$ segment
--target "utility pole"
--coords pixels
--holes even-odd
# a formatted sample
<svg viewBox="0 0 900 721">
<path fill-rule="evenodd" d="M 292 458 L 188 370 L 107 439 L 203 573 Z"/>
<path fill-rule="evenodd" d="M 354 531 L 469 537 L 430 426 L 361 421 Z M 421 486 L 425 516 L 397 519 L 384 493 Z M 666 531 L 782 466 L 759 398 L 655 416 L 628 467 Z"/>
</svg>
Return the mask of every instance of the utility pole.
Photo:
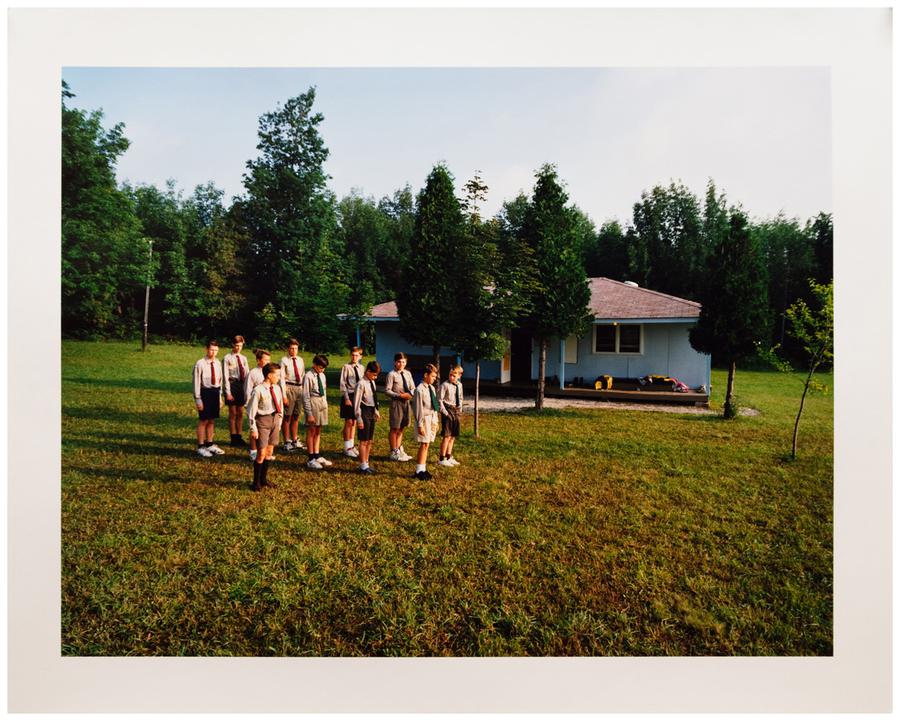
<svg viewBox="0 0 900 721">
<path fill-rule="evenodd" d="M 143 326 L 142 351 L 146 351 L 148 340 L 148 321 L 149 301 L 150 287 L 152 268 L 152 239 L 147 239 L 149 248 L 147 278 L 145 296 L 145 302 Z"/>
</svg>

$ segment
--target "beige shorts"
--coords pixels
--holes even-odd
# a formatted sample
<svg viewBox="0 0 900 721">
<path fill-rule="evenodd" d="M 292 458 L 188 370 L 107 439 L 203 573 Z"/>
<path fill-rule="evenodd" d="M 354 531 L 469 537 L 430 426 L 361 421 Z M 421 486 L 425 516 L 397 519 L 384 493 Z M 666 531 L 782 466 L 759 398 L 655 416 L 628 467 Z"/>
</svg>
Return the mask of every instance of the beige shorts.
<svg viewBox="0 0 900 721">
<path fill-rule="evenodd" d="M 306 415 L 306 425 L 324 426 L 328 426 L 328 407 L 327 398 L 320 396 L 310 396 L 310 403 L 312 415 L 315 419 L 315 423 L 311 424 L 309 420 L 311 415 Z"/>
<path fill-rule="evenodd" d="M 415 425 L 416 431 L 416 441 L 420 443 L 430 443 L 434 441 L 437 429 L 437 418 L 435 414 L 427 416 L 419 422 L 418 418 Z M 425 435 L 419 435 L 419 429 L 424 426 Z"/>
<path fill-rule="evenodd" d="M 410 422 L 410 401 L 401 399 L 392 399 L 390 404 L 389 421 L 389 425 L 392 430 L 403 429 L 409 426 Z"/>
<path fill-rule="evenodd" d="M 297 418 L 300 414 L 302 406 L 302 386 L 285 383 L 285 397 L 284 418 Z"/>
</svg>

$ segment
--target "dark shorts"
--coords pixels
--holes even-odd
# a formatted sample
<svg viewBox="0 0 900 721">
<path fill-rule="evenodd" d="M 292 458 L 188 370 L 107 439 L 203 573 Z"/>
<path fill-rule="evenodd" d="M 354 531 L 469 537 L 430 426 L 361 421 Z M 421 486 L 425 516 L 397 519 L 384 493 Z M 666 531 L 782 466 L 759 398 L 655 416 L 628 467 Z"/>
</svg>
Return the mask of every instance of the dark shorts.
<svg viewBox="0 0 900 721">
<path fill-rule="evenodd" d="M 230 385 L 231 390 L 231 394 L 234 400 L 232 401 L 228 401 L 226 396 L 226 405 L 233 406 L 242 406 L 246 405 L 246 400 L 244 390 L 244 384 L 239 381 L 236 381 Z"/>
<path fill-rule="evenodd" d="M 460 425 L 459 416 L 455 408 L 450 407 L 448 410 L 450 412 L 450 416 L 441 415 L 441 433 L 442 437 L 458 437 L 460 434 Z"/>
<path fill-rule="evenodd" d="M 349 419 L 355 420 L 356 417 L 354 411 L 352 402 L 350 405 L 346 405 L 343 397 L 341 397 L 340 404 L 340 419 L 350 420 Z"/>
<path fill-rule="evenodd" d="M 375 415 L 375 408 L 371 406 L 361 405 L 361 412 L 364 428 L 358 430 L 358 441 L 369 441 L 373 439 L 376 424 Z"/>
<path fill-rule="evenodd" d="M 203 404 L 203 410 L 198 412 L 200 421 L 209 420 L 219 419 L 220 411 L 221 388 L 201 388 L 201 400 Z"/>
<path fill-rule="evenodd" d="M 390 427 L 392 430 L 403 429 L 409 426 L 410 422 L 410 401 L 402 399 L 392 399 L 390 409 L 389 417 Z"/>
</svg>

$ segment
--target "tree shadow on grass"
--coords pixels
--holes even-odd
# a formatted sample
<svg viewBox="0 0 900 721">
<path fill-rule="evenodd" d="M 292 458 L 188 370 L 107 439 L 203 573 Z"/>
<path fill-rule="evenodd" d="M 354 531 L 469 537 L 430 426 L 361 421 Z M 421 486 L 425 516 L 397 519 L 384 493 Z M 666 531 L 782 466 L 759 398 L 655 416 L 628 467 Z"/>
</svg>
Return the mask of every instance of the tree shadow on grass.
<svg viewBox="0 0 900 721">
<path fill-rule="evenodd" d="M 196 474 L 187 475 L 183 472 L 161 471 L 157 468 L 144 470 L 115 468 L 106 466 L 80 465 L 67 464 L 63 468 L 63 476 L 67 473 L 82 473 L 93 478 L 100 478 L 110 480 L 142 481 L 168 483 L 176 483 L 184 485 L 200 485 L 214 487 L 243 487 L 249 481 L 242 476 L 232 478 L 216 478 L 203 475 L 202 468 L 198 468 Z"/>
<path fill-rule="evenodd" d="M 167 381 L 150 378 L 123 378 L 119 379 L 105 378 L 75 378 L 64 376 L 62 378 L 63 383 L 72 383 L 95 387 L 103 387 L 122 388 L 130 390 L 149 390 L 180 393 L 187 394 L 191 393 L 192 387 L 190 381 Z"/>
<path fill-rule="evenodd" d="M 172 412 L 147 411 L 136 409 L 129 411 L 97 405 L 80 407 L 64 406 L 62 412 L 63 418 L 103 421 L 122 424 L 126 426 L 136 424 L 145 426 L 185 428 L 188 435 L 196 423 L 196 416 L 187 406 L 184 413 Z M 224 417 L 220 416 L 219 422 L 228 422 L 227 411 Z"/>
</svg>

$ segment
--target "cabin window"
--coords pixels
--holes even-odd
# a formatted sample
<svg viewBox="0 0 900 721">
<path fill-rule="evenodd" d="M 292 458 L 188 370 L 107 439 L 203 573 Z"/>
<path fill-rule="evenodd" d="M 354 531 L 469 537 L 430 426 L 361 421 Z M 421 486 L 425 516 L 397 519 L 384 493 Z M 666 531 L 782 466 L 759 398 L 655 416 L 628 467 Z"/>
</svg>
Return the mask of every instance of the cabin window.
<svg viewBox="0 0 900 721">
<path fill-rule="evenodd" d="M 609 324 L 607 325 L 594 325 L 594 353 L 631 354 L 642 354 L 642 326 L 635 324 Z"/>
<path fill-rule="evenodd" d="M 595 328 L 595 338 L 594 351 L 597 353 L 616 353 L 616 326 L 608 325 L 598 325 L 593 327 Z"/>
</svg>

